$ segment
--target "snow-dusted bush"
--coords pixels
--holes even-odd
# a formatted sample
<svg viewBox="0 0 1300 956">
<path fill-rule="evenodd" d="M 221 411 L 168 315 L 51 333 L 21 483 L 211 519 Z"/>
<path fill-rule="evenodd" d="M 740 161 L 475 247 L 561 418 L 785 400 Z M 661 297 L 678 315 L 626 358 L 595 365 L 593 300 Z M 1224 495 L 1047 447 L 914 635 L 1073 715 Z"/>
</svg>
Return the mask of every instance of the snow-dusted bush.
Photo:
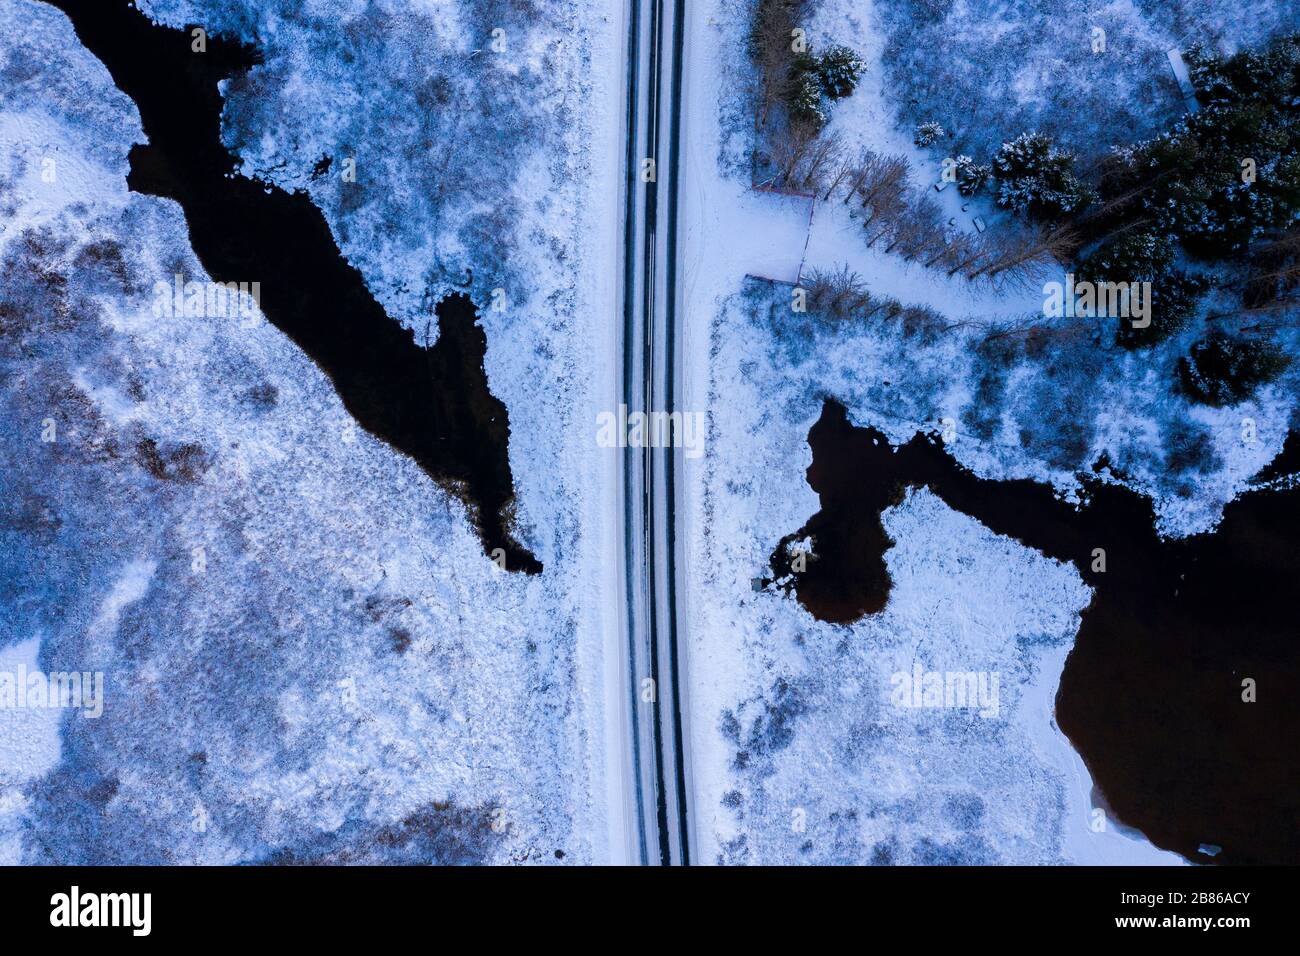
<svg viewBox="0 0 1300 956">
<path fill-rule="evenodd" d="M 972 196 L 979 192 L 987 182 L 991 174 L 990 166 L 976 163 L 969 155 L 958 155 L 955 160 L 955 170 L 958 189 L 961 195 L 968 197 Z"/>
<path fill-rule="evenodd" d="M 1191 419 L 1176 418 L 1168 422 L 1161 436 L 1166 450 L 1164 464 L 1171 474 L 1182 475 L 1192 472 L 1205 473 L 1222 467 L 1222 460 L 1215 450 L 1212 432 L 1203 425 Z"/>
<path fill-rule="evenodd" d="M 903 337 L 918 337 L 929 341 L 948 324 L 946 318 L 936 310 L 923 306 L 907 305 L 892 297 L 871 293 L 859 274 L 844 266 L 837 270 L 812 272 L 803 284 L 807 292 L 808 313 L 815 318 L 838 321 L 855 320 L 898 320 Z"/>
<path fill-rule="evenodd" d="M 947 135 L 942 125 L 934 121 L 929 121 L 917 125 L 914 132 L 914 142 L 918 147 L 927 148 L 931 146 L 940 139 Z"/>
<path fill-rule="evenodd" d="M 786 104 L 791 98 L 796 80 L 810 69 L 809 57 L 792 49 L 791 37 L 802 9 L 802 0 L 757 0 L 751 12 L 747 49 L 749 57 L 758 75 L 759 95 L 757 105 L 757 126 L 764 128 L 782 104 Z"/>
<path fill-rule="evenodd" d="M 1219 333 L 1215 333 L 1192 347 L 1189 355 L 1179 361 L 1178 369 L 1181 389 L 1193 401 L 1217 407 L 1237 403 L 1249 397 L 1257 386 L 1276 379 L 1290 364 L 1290 360 L 1276 344 L 1264 339 L 1234 337 Z"/>
</svg>

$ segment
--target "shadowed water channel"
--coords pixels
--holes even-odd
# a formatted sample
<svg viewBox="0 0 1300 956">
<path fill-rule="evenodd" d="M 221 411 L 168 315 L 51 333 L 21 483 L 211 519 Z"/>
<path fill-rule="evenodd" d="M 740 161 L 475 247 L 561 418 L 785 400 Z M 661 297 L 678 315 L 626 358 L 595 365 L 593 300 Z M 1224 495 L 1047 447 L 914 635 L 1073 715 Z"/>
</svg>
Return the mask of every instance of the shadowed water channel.
<svg viewBox="0 0 1300 956">
<path fill-rule="evenodd" d="M 1050 487 L 1030 481 L 985 481 L 960 466 L 936 441 L 920 435 L 896 448 L 877 430 L 852 425 L 842 404 L 828 399 L 808 438 L 814 458 L 806 476 L 822 507 L 804 526 L 781 541 L 770 560 L 777 581 L 790 583 L 804 607 L 824 622 L 848 623 L 887 605 L 891 585 L 883 553 L 891 545 L 879 518 L 907 487 L 926 486 L 950 507 L 1052 558 L 1070 563 L 1095 591 L 1065 666 L 1056 700 L 1056 721 L 1084 759 L 1113 817 L 1142 831 L 1154 844 L 1203 863 L 1300 863 L 1300 642 L 1294 596 L 1300 577 L 1300 490 L 1255 490 L 1230 504 L 1217 531 L 1179 540 L 1159 539 L 1150 500 L 1124 488 L 1093 482 L 1080 509 L 1057 498 Z M 792 577 L 790 546 L 809 535 L 816 559 Z M 1279 461 L 1296 461 L 1300 443 L 1293 433 Z M 1243 702 L 1243 679 L 1255 681 L 1257 701 Z M 1093 571 L 1094 549 L 1105 550 L 1105 572 Z M 1201 843 L 1223 847 L 1217 858 L 1198 852 Z"/>
<path fill-rule="evenodd" d="M 507 525 L 514 492 L 508 457 L 509 425 L 505 406 L 489 392 L 483 365 L 487 341 L 469 297 L 452 294 L 436 307 L 440 337 L 431 349 L 418 346 L 413 333 L 392 320 L 369 292 L 360 273 L 341 256 L 322 214 L 308 197 L 237 175 L 235 161 L 221 142 L 219 80 L 239 77 L 260 60 L 254 48 L 209 36 L 205 53 L 192 51 L 190 32 L 158 26 L 123 0 L 45 0 L 70 16 L 80 41 L 105 64 L 116 85 L 136 103 L 149 144 L 131 149 L 128 185 L 135 192 L 174 199 L 184 210 L 194 251 L 209 274 L 218 282 L 261 282 L 261 311 L 328 375 L 348 411 L 363 428 L 414 459 L 431 476 L 458 494 L 476 515 L 486 552 L 503 549 L 507 569 L 540 573 L 541 563 L 512 537 Z"/>
</svg>

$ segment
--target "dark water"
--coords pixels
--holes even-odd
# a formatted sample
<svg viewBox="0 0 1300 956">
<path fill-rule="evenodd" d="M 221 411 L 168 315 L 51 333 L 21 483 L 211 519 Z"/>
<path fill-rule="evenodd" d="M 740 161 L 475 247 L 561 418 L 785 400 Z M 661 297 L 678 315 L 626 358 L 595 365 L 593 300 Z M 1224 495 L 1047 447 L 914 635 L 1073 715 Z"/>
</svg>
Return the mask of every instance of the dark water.
<svg viewBox="0 0 1300 956">
<path fill-rule="evenodd" d="M 1116 819 L 1143 832 L 1154 844 L 1203 863 L 1212 860 L 1197 851 L 1201 843 L 1222 846 L 1217 863 L 1300 863 L 1300 631 L 1294 597 L 1300 586 L 1300 491 L 1256 490 L 1231 503 L 1217 531 L 1173 542 L 1158 539 L 1149 500 L 1126 489 L 1095 483 L 1081 509 L 1057 499 L 1049 487 L 1029 481 L 985 481 L 959 466 L 936 441 L 919 435 L 896 449 L 875 429 L 854 427 L 841 404 L 829 399 L 808 437 L 814 458 L 807 477 L 822 507 L 806 526 L 782 540 L 771 560 L 777 580 L 790 573 L 786 545 L 811 533 L 818 558 L 794 579 L 793 589 L 809 611 L 822 620 L 844 623 L 885 607 L 891 586 L 882 558 L 889 542 L 880 525 L 880 511 L 911 486 L 926 486 L 952 508 L 1055 559 L 1071 562 L 1094 591 L 1063 673 L 1056 703 L 1057 721 L 1086 762 L 1105 804 Z M 1244 677 L 1256 681 L 1257 702 L 1242 702 Z M 1296 461 L 1300 442 L 1293 433 L 1281 459 Z M 1092 571 L 1096 548 L 1105 549 L 1105 573 Z"/>
<path fill-rule="evenodd" d="M 235 85 L 259 57 L 256 49 L 210 36 L 205 53 L 192 52 L 190 33 L 157 26 L 123 0 L 46 0 L 69 15 L 83 44 L 106 65 L 116 85 L 136 102 L 150 145 L 133 147 L 128 185 L 133 191 L 175 199 L 183 209 L 196 255 L 215 281 L 261 282 L 261 307 L 270 322 L 285 333 L 329 376 L 346 407 L 363 428 L 416 460 L 428 474 L 460 495 L 476 514 L 485 550 L 504 549 L 507 569 L 538 573 L 542 566 L 529 551 L 514 541 L 506 524 L 514 493 L 508 457 L 509 424 L 506 409 L 489 391 L 483 366 L 487 342 L 471 300 L 459 294 L 444 299 L 436 308 L 440 336 L 434 348 L 421 348 L 413 333 L 389 318 L 367 289 L 360 273 L 341 256 L 323 216 L 308 197 L 237 176 L 234 161 L 219 139 L 222 102 L 216 83 L 229 77 Z"/>
</svg>

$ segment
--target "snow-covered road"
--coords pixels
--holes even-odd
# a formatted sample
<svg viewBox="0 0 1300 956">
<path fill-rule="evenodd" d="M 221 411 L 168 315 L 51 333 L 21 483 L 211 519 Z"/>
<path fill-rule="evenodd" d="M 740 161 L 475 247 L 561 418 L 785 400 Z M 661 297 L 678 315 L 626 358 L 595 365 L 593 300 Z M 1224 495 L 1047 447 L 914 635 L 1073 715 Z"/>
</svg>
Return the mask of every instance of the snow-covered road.
<svg viewBox="0 0 1300 956">
<path fill-rule="evenodd" d="M 688 751 L 685 746 L 688 705 L 680 675 L 684 662 L 680 653 L 685 611 L 681 600 L 684 538 L 680 533 L 684 449 L 676 443 L 667 448 L 629 447 L 621 451 L 620 492 L 623 538 L 620 555 L 625 581 L 621 605 L 628 666 L 629 740 L 636 824 L 635 856 L 643 863 L 688 865 L 692 848 Z M 627 153 L 624 160 L 625 202 L 619 403 L 631 413 L 672 414 L 681 408 L 680 300 L 677 231 L 679 112 L 684 5 L 680 0 L 633 1 L 628 12 Z"/>
</svg>

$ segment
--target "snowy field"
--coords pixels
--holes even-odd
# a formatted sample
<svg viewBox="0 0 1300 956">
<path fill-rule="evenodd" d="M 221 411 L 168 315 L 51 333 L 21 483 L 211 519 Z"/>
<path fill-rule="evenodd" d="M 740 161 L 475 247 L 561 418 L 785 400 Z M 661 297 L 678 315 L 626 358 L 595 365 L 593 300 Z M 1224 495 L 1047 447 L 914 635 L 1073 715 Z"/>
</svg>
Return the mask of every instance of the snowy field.
<svg viewBox="0 0 1300 956">
<path fill-rule="evenodd" d="M 408 460 L 356 429 L 321 372 L 268 323 L 155 317 L 152 284 L 177 272 L 203 279 L 176 205 L 126 192 L 127 150 L 143 137 L 135 111 L 55 9 L 27 0 L 0 1 L 0 173 L 5 217 L 0 244 L 4 432 L 2 653 L 34 656 L 45 670 L 103 671 L 107 705 L 97 721 L 66 712 L 52 741 L 42 712 L 20 712 L 31 728 L 3 727 L 3 849 L 9 861 L 80 863 L 233 862 L 273 859 L 397 862 L 580 862 L 607 857 L 604 703 L 603 551 L 601 467 L 588 427 L 595 395 L 610 392 L 605 272 L 575 267 L 605 254 L 614 214 L 584 197 L 611 193 L 602 153 L 615 147 L 618 86 L 609 21 L 596 10 L 556 3 L 497 10 L 492 3 L 147 3 L 158 19 L 239 31 L 256 22 L 266 62 L 242 90 L 231 89 L 226 135 L 250 174 L 299 188 L 321 156 L 358 155 L 359 191 L 309 182 L 342 245 L 391 314 L 414 324 L 463 270 L 475 228 L 490 232 L 501 247 L 483 252 L 473 288 L 488 332 L 488 383 L 509 408 L 521 535 L 548 567 L 540 578 L 500 572 L 484 555 L 466 510 Z M 510 34 L 509 60 L 464 68 L 498 21 Z M 463 108 L 434 112 L 422 98 L 447 94 Z M 506 288 L 505 309 L 487 309 L 492 288 Z M 462 132 L 423 125 L 436 112 Z M 502 223 L 476 221 L 489 202 Z"/>
</svg>

